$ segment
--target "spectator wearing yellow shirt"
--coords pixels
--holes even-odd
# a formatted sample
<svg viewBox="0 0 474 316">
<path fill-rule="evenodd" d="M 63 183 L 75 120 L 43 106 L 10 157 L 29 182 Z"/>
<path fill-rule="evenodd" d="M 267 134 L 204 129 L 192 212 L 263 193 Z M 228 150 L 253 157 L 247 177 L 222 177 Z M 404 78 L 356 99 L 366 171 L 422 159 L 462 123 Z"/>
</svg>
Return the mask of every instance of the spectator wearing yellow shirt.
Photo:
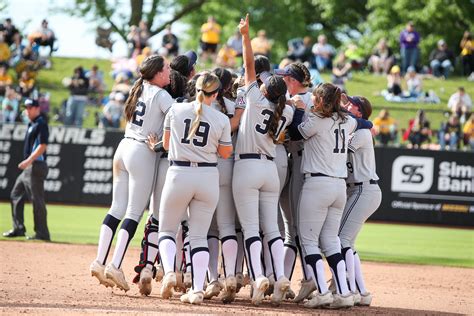
<svg viewBox="0 0 474 316">
<path fill-rule="evenodd" d="M 10 86 L 12 83 L 12 77 L 8 74 L 7 69 L 5 65 L 0 65 L 0 96 L 4 96 L 5 95 L 6 87 Z"/>
<path fill-rule="evenodd" d="M 4 38 L 4 36 L 1 32 L 0 35 L 0 65 L 3 64 L 8 64 L 10 57 L 11 54 L 9 46 L 5 41 Z"/>
<path fill-rule="evenodd" d="M 215 54 L 217 50 L 217 45 L 219 44 L 220 40 L 221 26 L 218 24 L 213 16 L 209 16 L 207 22 L 201 26 L 201 51 L 202 49 L 201 57 L 203 61 L 207 60 L 210 56 L 214 63 L 215 58 Z"/>
<path fill-rule="evenodd" d="M 378 116 L 373 121 L 375 136 L 376 140 L 381 144 L 385 146 L 391 142 L 396 143 L 397 140 L 398 128 L 396 120 L 390 117 L 388 109 L 382 109 Z"/>
<path fill-rule="evenodd" d="M 267 57 L 269 57 L 271 50 L 272 46 L 272 42 L 266 37 L 266 31 L 264 30 L 259 30 L 256 37 L 251 40 L 251 44 L 254 55 L 263 55 Z"/>
<path fill-rule="evenodd" d="M 469 31 L 465 31 L 462 39 L 460 43 L 461 53 L 462 68 L 463 74 L 464 76 L 468 76 L 473 73 L 474 73 L 474 41 L 470 32 Z"/>
<path fill-rule="evenodd" d="M 235 58 L 237 54 L 235 50 L 230 47 L 226 44 L 225 43 L 221 49 L 220 49 L 218 53 L 216 62 L 218 66 L 225 68 L 235 68 L 236 63 L 236 59 Z"/>
<path fill-rule="evenodd" d="M 469 118 L 466 122 L 463 128 L 464 140 L 464 145 L 472 151 L 474 151 L 474 114 L 471 114 Z"/>
<path fill-rule="evenodd" d="M 34 79 L 30 77 L 29 73 L 27 71 L 23 71 L 21 74 L 18 84 L 19 86 L 19 91 L 22 97 L 27 98 L 29 98 L 35 86 L 35 81 Z"/>
</svg>

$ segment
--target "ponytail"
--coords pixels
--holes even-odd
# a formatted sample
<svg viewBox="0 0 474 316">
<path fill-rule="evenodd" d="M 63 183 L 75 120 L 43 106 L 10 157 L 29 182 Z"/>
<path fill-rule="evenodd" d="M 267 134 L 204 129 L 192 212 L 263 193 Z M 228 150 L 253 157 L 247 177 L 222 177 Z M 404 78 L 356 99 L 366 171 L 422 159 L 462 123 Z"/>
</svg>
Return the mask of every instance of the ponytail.
<svg viewBox="0 0 474 316">
<path fill-rule="evenodd" d="M 125 107 L 124 111 L 127 121 L 131 121 L 133 117 L 139 97 L 141 96 L 143 88 L 143 78 L 140 76 L 135 82 L 127 99 L 125 103 Z"/>
<path fill-rule="evenodd" d="M 278 98 L 274 112 L 273 118 L 270 123 L 269 130 L 269 135 L 272 139 L 275 144 L 278 143 L 278 136 L 280 135 L 277 135 L 279 123 L 283 113 L 284 107 L 285 109 L 286 99 L 285 95 L 280 95 Z"/>
<path fill-rule="evenodd" d="M 191 127 L 189 133 L 188 140 L 191 140 L 194 136 L 199 126 L 201 114 L 202 114 L 202 109 L 204 98 L 204 93 L 202 90 L 198 91 L 196 96 L 197 106 L 195 113 L 195 117 L 191 125 Z"/>
</svg>

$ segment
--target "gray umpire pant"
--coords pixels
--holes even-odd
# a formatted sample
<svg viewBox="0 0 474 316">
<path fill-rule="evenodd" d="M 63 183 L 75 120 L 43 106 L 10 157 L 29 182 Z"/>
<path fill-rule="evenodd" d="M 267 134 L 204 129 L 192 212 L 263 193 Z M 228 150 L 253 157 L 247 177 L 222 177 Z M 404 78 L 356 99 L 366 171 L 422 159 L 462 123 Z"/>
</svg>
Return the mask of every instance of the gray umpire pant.
<svg viewBox="0 0 474 316">
<path fill-rule="evenodd" d="M 45 161 L 35 161 L 33 164 L 21 172 L 14 185 L 11 192 L 12 217 L 13 223 L 13 229 L 19 232 L 25 232 L 26 230 L 24 223 L 24 205 L 26 198 L 30 199 L 33 205 L 34 223 L 34 229 L 38 238 L 45 239 L 49 239 L 50 237 L 49 231 L 47 225 L 47 213 L 44 195 L 44 181 L 46 178 L 48 171 L 48 167 Z"/>
</svg>

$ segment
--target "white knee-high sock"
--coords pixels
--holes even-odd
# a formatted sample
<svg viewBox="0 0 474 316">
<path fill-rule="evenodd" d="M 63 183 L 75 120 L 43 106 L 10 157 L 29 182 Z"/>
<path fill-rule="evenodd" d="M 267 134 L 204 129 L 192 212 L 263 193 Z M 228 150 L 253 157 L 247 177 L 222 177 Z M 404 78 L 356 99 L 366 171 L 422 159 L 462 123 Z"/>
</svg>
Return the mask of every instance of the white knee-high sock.
<svg viewBox="0 0 474 316">
<path fill-rule="evenodd" d="M 222 245 L 221 243 L 222 251 L 222 258 L 224 265 L 224 269 L 225 277 L 231 276 L 235 276 L 236 270 L 237 254 L 237 250 L 238 246 L 236 236 L 228 236 L 223 238 L 222 239 Z"/>
<path fill-rule="evenodd" d="M 357 252 L 354 252 L 354 264 L 355 278 L 356 284 L 360 293 L 363 294 L 367 293 L 367 290 L 365 286 L 365 283 L 362 271 L 360 258 Z"/>
<path fill-rule="evenodd" d="M 237 246 L 237 252 L 236 269 L 236 273 L 243 273 L 244 259 L 245 255 L 244 254 L 245 251 L 243 234 L 241 230 L 239 229 L 240 230 L 236 230 Z"/>
<path fill-rule="evenodd" d="M 219 240 L 217 237 L 213 236 L 208 236 L 208 240 L 207 238 L 208 244 L 209 261 L 208 268 L 208 279 L 209 283 L 213 282 L 218 280 L 219 273 L 218 272 L 219 249 Z"/>
<path fill-rule="evenodd" d="M 99 237 L 97 255 L 96 260 L 100 262 L 101 264 L 105 265 L 111 246 L 114 236 L 120 220 L 114 217 L 109 214 L 107 214 L 100 229 L 100 233 Z"/>
<path fill-rule="evenodd" d="M 275 279 L 277 282 L 280 278 L 285 276 L 284 257 L 284 248 L 283 241 L 281 237 L 277 237 L 269 241 L 268 245 L 272 261 L 273 270 L 274 270 Z"/>
<path fill-rule="evenodd" d="M 357 290 L 355 280 L 354 260 L 354 256 L 353 252 L 351 248 L 348 247 L 341 250 L 345 261 L 347 272 L 348 284 L 349 282 L 349 288 L 351 292 L 355 292 Z"/>
<path fill-rule="evenodd" d="M 284 245 L 284 262 L 285 276 L 289 279 L 291 280 L 294 269 L 295 263 L 296 262 L 297 248 L 293 246 L 289 245 Z"/>
<path fill-rule="evenodd" d="M 133 237 L 136 231 L 137 225 L 138 227 L 138 222 L 127 218 L 123 222 L 119 231 L 116 246 L 114 250 L 114 254 L 112 260 L 114 266 L 119 269 L 121 266 L 123 259 L 128 247 L 130 241 Z"/>
<path fill-rule="evenodd" d="M 337 253 L 326 258 L 333 276 L 333 280 L 334 280 L 336 285 L 336 289 L 338 294 L 347 295 L 349 292 L 347 281 L 346 266 L 341 254 Z"/>
<path fill-rule="evenodd" d="M 319 293 L 323 294 L 329 291 L 328 289 L 326 281 L 324 267 L 323 263 L 322 256 L 318 254 L 311 255 L 306 255 L 305 260 L 309 273 L 308 279 L 311 278 L 316 282 L 317 290 L 318 288 Z"/>
<path fill-rule="evenodd" d="M 163 268 L 165 274 L 169 272 L 174 272 L 175 270 L 176 243 L 173 237 L 165 235 L 160 234 L 159 243 L 159 249 L 161 261 Z"/>
<path fill-rule="evenodd" d="M 272 255 L 271 255 L 268 243 L 269 242 L 268 238 L 265 237 L 267 236 L 263 236 L 262 242 L 263 252 L 263 262 L 264 274 L 266 277 L 270 277 L 274 272 L 272 261 Z M 275 278 L 276 280 L 276 276 L 274 276 Z"/>
<path fill-rule="evenodd" d="M 207 267 L 209 263 L 209 253 L 207 248 L 198 248 L 192 250 L 191 256 L 192 264 L 192 288 L 194 292 L 201 291 L 203 290 Z"/>
<path fill-rule="evenodd" d="M 248 262 L 248 266 L 250 270 L 250 274 L 253 280 L 263 275 L 262 273 L 261 262 L 262 245 L 261 241 L 259 237 L 251 237 L 245 241 L 245 245 Z"/>
</svg>

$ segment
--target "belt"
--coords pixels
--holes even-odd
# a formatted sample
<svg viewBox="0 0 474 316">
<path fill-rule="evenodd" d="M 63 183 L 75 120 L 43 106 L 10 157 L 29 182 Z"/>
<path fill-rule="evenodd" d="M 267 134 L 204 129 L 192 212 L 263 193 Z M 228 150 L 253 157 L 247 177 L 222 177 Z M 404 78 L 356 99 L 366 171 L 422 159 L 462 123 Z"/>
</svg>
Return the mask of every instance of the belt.
<svg viewBox="0 0 474 316">
<path fill-rule="evenodd" d="M 301 157 L 303 153 L 303 150 L 299 150 L 297 153 L 299 157 Z"/>
<path fill-rule="evenodd" d="M 238 155 L 239 159 L 261 159 L 273 161 L 274 159 L 273 157 L 263 154 L 249 153 L 247 154 L 242 154 Z"/>
<path fill-rule="evenodd" d="M 145 140 L 141 140 L 131 137 L 123 137 L 125 138 L 135 140 L 135 141 L 145 143 Z"/>
<path fill-rule="evenodd" d="M 312 177 L 328 177 L 338 179 L 343 179 L 345 178 L 341 178 L 328 175 L 321 173 L 306 173 L 305 176 L 305 178 Z"/>
<path fill-rule="evenodd" d="M 364 185 L 373 184 L 378 184 L 378 180 L 371 180 L 369 181 L 353 183 L 347 183 L 347 187 L 356 186 L 360 186 L 366 184 Z"/>
<path fill-rule="evenodd" d="M 160 158 L 168 158 L 168 154 L 169 153 L 165 152 L 161 154 Z"/>
<path fill-rule="evenodd" d="M 199 163 L 187 161 L 179 161 L 174 160 L 170 161 L 170 166 L 177 165 L 175 166 L 194 167 L 216 167 L 217 165 L 217 163 L 213 163 L 201 162 Z"/>
</svg>

